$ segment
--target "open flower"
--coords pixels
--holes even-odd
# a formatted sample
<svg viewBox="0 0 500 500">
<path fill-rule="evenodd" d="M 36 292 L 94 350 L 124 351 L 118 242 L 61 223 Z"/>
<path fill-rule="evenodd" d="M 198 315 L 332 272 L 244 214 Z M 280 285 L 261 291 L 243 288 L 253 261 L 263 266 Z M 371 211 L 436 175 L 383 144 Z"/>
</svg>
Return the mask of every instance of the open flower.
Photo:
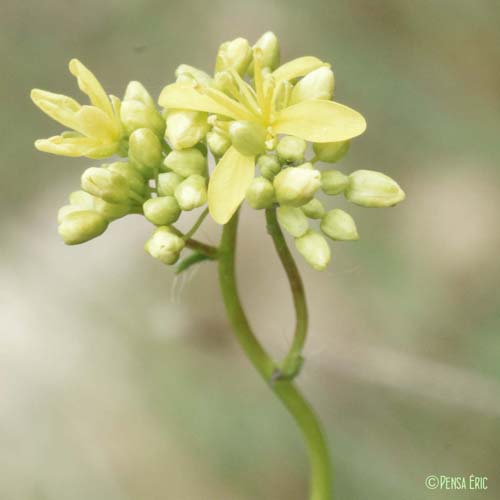
<svg viewBox="0 0 500 500">
<path fill-rule="evenodd" d="M 111 156 L 119 151 L 123 133 L 123 129 L 120 119 L 120 100 L 114 96 L 108 96 L 95 76 L 77 59 L 72 59 L 69 64 L 69 70 L 77 79 L 79 87 L 89 98 L 92 105 L 81 105 L 70 97 L 37 89 L 31 90 L 31 97 L 34 103 L 45 113 L 64 126 L 72 130 L 50 138 L 37 140 L 34 145 L 38 150 L 55 154 L 73 157 L 84 156 L 91 158 L 102 158 Z"/>
<path fill-rule="evenodd" d="M 205 84 L 195 79 L 186 79 L 165 87 L 159 98 L 159 105 L 171 109 L 183 109 L 204 112 L 214 115 L 211 122 L 215 130 L 223 131 L 231 137 L 232 145 L 221 158 L 211 176 L 208 191 L 208 202 L 210 213 L 216 222 L 224 224 L 230 219 L 242 201 L 254 175 L 256 156 L 275 146 L 278 133 L 291 135 L 316 143 L 323 143 L 348 140 L 363 133 L 366 127 L 365 119 L 357 112 L 341 104 L 325 99 L 324 91 L 316 96 L 313 81 L 310 94 L 302 89 L 292 98 L 293 87 L 292 82 L 321 68 L 330 67 L 315 57 L 302 57 L 291 61 L 272 71 L 265 64 L 266 54 L 258 45 L 253 48 L 253 59 L 252 63 L 253 81 L 251 86 L 240 76 L 241 72 L 227 64 L 224 70 L 216 73 L 213 82 Z M 322 82 L 326 79 L 322 71 L 317 76 Z M 330 86 L 333 92 L 333 79 Z"/>
</svg>

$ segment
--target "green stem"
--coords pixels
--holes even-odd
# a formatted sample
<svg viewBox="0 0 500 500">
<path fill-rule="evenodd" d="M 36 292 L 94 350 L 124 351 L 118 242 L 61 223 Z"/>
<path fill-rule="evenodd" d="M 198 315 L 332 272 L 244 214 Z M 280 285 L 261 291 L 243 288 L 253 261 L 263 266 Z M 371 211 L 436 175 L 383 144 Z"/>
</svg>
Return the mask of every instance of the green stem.
<svg viewBox="0 0 500 500">
<path fill-rule="evenodd" d="M 325 438 L 315 413 L 292 381 L 276 378 L 279 369 L 277 365 L 269 356 L 253 333 L 239 298 L 235 272 L 235 260 L 238 213 L 236 213 L 228 223 L 224 226 L 219 251 L 219 279 L 222 294 L 227 313 L 237 339 L 245 353 L 259 373 L 288 410 L 303 433 L 306 442 L 310 460 L 311 472 L 310 491 L 309 500 L 331 500 L 330 461 Z"/>
<path fill-rule="evenodd" d="M 185 243 L 188 248 L 195 250 L 203 254 L 212 259 L 216 259 L 218 255 L 218 248 L 199 241 L 190 237 Z"/>
<path fill-rule="evenodd" d="M 305 343 L 308 327 L 308 311 L 306 302 L 304 286 L 296 264 L 286 242 L 278 222 L 276 214 L 276 207 L 266 209 L 266 219 L 268 232 L 272 238 L 278 255 L 287 275 L 293 299 L 296 315 L 296 322 L 293 340 L 289 351 L 282 364 L 282 372 L 285 377 L 293 377 L 297 375 L 300 369 L 303 359 L 301 354 Z"/>
<path fill-rule="evenodd" d="M 201 225 L 208 214 L 208 206 L 200 215 L 190 230 L 186 233 L 184 237 L 186 240 L 192 237 L 196 232 Z"/>
</svg>

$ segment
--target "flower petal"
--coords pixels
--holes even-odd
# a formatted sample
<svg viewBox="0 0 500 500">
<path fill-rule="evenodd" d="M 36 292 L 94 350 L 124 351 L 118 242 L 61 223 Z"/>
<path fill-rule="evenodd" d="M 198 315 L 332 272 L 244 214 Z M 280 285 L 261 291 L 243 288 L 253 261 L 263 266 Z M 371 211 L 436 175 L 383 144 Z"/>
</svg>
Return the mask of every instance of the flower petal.
<svg viewBox="0 0 500 500">
<path fill-rule="evenodd" d="M 305 56 L 290 61 L 277 68 L 272 74 L 276 82 L 283 80 L 291 80 L 303 76 L 316 69 L 322 66 L 330 66 L 314 56 Z"/>
<path fill-rule="evenodd" d="M 255 161 L 254 157 L 241 155 L 234 147 L 230 147 L 218 163 L 210 178 L 208 190 L 208 205 L 211 216 L 217 223 L 222 224 L 227 223 L 236 211 L 243 200 L 247 189 L 251 183 L 254 177 Z"/>
<path fill-rule="evenodd" d="M 272 126 L 275 133 L 293 135 L 312 142 L 332 142 L 348 140 L 363 133 L 366 128 L 366 122 L 363 116 L 355 110 L 336 102 L 320 100 L 307 100 L 288 107 L 277 113 Z"/>
<path fill-rule="evenodd" d="M 108 97 L 102 86 L 92 72 L 86 68 L 78 59 L 72 59 L 69 64 L 69 70 L 77 79 L 80 90 L 87 94 L 92 104 L 99 108 L 112 118 L 113 115 L 113 110 Z"/>
<path fill-rule="evenodd" d="M 84 156 L 95 159 L 108 157 L 114 155 L 119 144 L 104 144 L 97 139 L 85 137 L 76 137 L 54 136 L 47 139 L 40 139 L 35 142 L 35 147 L 40 151 L 70 157 L 77 157 Z"/>
<path fill-rule="evenodd" d="M 211 98 L 198 92 L 194 87 L 178 84 L 172 84 L 165 87 L 161 93 L 158 101 L 160 106 L 167 108 L 180 109 L 185 109 L 223 115 L 236 119 L 240 119 L 239 117 L 235 117 L 233 112 L 216 102 Z"/>
<path fill-rule="evenodd" d="M 63 95 L 37 89 L 32 89 L 31 94 L 31 98 L 37 107 L 53 119 L 68 128 L 74 128 L 76 121 L 75 115 L 81 108 L 80 104 L 72 98 Z"/>
<path fill-rule="evenodd" d="M 75 114 L 76 124 L 73 128 L 77 131 L 89 137 L 94 137 L 106 142 L 111 142 L 118 141 L 121 133 L 117 120 L 113 119 L 102 111 L 102 110 L 94 106 L 82 106 L 82 108 Z"/>
</svg>

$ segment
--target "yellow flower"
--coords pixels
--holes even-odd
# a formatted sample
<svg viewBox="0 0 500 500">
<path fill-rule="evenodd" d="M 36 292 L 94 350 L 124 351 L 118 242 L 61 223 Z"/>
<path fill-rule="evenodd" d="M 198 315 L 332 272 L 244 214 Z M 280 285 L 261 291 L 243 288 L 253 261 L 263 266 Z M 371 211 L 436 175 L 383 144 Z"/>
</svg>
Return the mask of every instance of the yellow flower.
<svg viewBox="0 0 500 500">
<path fill-rule="evenodd" d="M 120 100 L 114 96 L 108 96 L 95 76 L 77 59 L 72 59 L 69 64 L 69 70 L 77 79 L 79 87 L 90 99 L 92 105 L 81 105 L 70 97 L 37 89 L 31 90 L 31 97 L 34 103 L 44 112 L 59 123 L 73 130 L 64 132 L 60 135 L 35 141 L 35 147 L 40 151 L 72 157 L 85 156 L 91 158 L 102 158 L 111 156 L 118 152 L 123 134 L 123 129 L 120 119 Z"/>
<path fill-rule="evenodd" d="M 249 85 L 233 67 L 215 74 L 214 84 L 206 85 L 188 80 L 165 86 L 159 98 L 159 104 L 164 107 L 206 112 L 216 116 L 212 123 L 215 129 L 231 133 L 231 121 L 241 122 L 246 126 L 252 123 L 265 130 L 267 148 L 272 149 L 278 134 L 288 134 L 316 143 L 322 143 L 348 140 L 363 133 L 367 123 L 358 112 L 338 103 L 319 98 L 305 99 L 291 104 L 292 81 L 328 65 L 314 57 L 302 57 L 291 61 L 272 71 L 263 66 L 263 51 L 258 47 L 253 48 L 253 86 Z M 224 224 L 230 219 L 242 201 L 254 175 L 256 151 L 253 155 L 243 148 L 237 148 L 234 142 L 220 160 L 211 176 L 208 191 L 208 202 L 210 213 L 216 222 Z"/>
</svg>

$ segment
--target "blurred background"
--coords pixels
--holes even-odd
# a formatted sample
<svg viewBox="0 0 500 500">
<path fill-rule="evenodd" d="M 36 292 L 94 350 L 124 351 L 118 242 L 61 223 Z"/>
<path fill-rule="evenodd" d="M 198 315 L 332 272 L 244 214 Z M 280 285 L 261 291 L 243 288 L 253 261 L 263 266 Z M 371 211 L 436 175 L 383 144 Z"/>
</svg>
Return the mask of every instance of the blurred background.
<svg viewBox="0 0 500 500">
<path fill-rule="evenodd" d="M 44 155 L 34 150 L 33 141 L 62 129 L 32 105 L 28 92 L 33 86 L 83 99 L 66 67 L 70 58 L 77 57 L 93 70 L 108 92 L 121 96 L 129 79 L 140 79 L 155 97 L 181 62 L 210 70 L 219 42 L 242 35 L 253 41 L 268 28 L 278 33 L 284 59 L 313 54 L 334 64 L 337 100 L 363 112 L 369 130 L 355 141 L 340 168 L 347 172 L 362 168 L 380 170 L 397 179 L 407 193 L 407 201 L 392 210 L 369 210 L 349 206 L 362 236 L 361 242 L 332 245 L 333 259 L 328 271 L 316 274 L 299 259 L 308 295 L 312 324 L 300 384 L 324 421 L 333 456 L 336 500 L 500 498 L 500 276 L 498 216 L 500 212 L 499 134 L 500 130 L 500 8 L 495 2 L 459 0 L 319 0 L 107 1 L 3 1 L 0 28 L 2 62 L 1 155 L 0 368 L 0 500 L 305 500 L 308 474 L 304 447 L 295 425 L 240 352 L 227 323 L 218 293 L 215 265 L 206 263 L 180 279 L 141 250 L 152 228 L 134 215 L 113 224 L 103 236 L 79 247 L 64 247 L 56 232 L 55 214 L 91 161 Z M 284 275 L 265 232 L 262 212 L 244 210 L 240 236 L 239 277 L 243 299 L 258 335 L 276 357 L 285 354 L 293 326 L 292 305 Z M 428 491 L 423 483 L 428 474 L 488 476 L 488 491 Z M 220 228 L 206 223 L 199 236 L 215 245 Z"/>
</svg>

